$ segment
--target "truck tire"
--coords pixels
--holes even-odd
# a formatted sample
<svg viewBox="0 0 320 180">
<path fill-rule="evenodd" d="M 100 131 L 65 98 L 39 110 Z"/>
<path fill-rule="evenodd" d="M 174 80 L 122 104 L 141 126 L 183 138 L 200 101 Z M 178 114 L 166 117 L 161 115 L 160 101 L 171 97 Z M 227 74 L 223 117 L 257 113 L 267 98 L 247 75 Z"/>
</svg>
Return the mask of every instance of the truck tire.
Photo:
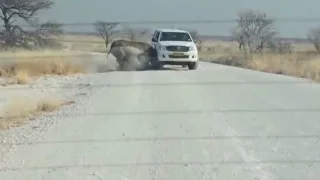
<svg viewBox="0 0 320 180">
<path fill-rule="evenodd" d="M 158 61 L 157 51 L 153 48 L 151 49 L 149 49 L 149 53 L 150 53 L 149 55 L 151 59 L 150 58 L 150 62 L 152 69 L 159 70 L 163 68 L 163 67 L 162 63 Z"/>
<path fill-rule="evenodd" d="M 154 67 L 155 70 L 159 70 L 163 69 L 163 65 L 164 67 L 163 63 L 159 62 L 161 61 L 156 61 L 153 67 Z"/>
<path fill-rule="evenodd" d="M 189 70 L 196 70 L 198 66 L 199 62 L 197 61 L 195 62 L 190 62 L 188 65 Z"/>
</svg>

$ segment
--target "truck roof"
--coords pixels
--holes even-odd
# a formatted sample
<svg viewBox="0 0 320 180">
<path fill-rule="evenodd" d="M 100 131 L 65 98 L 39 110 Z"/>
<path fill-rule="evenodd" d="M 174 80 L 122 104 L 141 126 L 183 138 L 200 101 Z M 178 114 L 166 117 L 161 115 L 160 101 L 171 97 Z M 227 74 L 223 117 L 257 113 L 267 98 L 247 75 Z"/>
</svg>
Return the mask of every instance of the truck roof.
<svg viewBox="0 0 320 180">
<path fill-rule="evenodd" d="M 178 29 L 158 29 L 155 31 L 168 32 L 181 32 L 186 33 L 189 32 L 184 30 Z"/>
</svg>

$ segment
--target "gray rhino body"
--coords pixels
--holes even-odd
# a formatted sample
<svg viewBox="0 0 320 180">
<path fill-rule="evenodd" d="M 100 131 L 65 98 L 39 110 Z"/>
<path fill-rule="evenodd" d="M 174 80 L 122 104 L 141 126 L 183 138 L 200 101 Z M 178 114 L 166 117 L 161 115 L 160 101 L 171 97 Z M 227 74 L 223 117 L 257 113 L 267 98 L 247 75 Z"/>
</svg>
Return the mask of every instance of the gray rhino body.
<svg viewBox="0 0 320 180">
<path fill-rule="evenodd" d="M 111 53 L 116 59 L 118 64 L 119 64 L 120 69 L 123 70 L 125 65 L 131 64 L 130 67 L 134 67 L 133 66 L 132 64 L 136 65 L 139 64 L 137 68 L 136 66 L 135 68 L 142 69 L 148 68 L 149 65 L 151 60 L 156 56 L 154 50 L 150 44 L 143 42 L 135 42 L 124 40 L 116 40 L 111 44 L 110 51 L 109 51 L 107 56 Z"/>
<path fill-rule="evenodd" d="M 115 57 L 118 64 L 119 70 L 141 70 L 147 68 L 148 64 L 146 60 L 142 58 L 144 57 L 142 56 L 140 56 L 143 52 L 140 50 L 134 47 L 126 46 L 121 46 L 119 47 L 115 47 L 110 50 L 110 53 Z"/>
</svg>

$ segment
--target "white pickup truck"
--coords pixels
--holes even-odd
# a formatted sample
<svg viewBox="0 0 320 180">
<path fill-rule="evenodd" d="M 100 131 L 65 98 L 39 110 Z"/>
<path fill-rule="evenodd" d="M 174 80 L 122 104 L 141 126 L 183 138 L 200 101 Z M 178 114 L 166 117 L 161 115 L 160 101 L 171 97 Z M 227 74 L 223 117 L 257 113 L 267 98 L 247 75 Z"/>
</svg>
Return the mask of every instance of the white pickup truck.
<svg viewBox="0 0 320 180">
<path fill-rule="evenodd" d="M 182 65 L 183 67 L 187 66 L 191 70 L 196 70 L 199 62 L 197 47 L 189 32 L 187 31 L 176 29 L 157 29 L 154 33 L 152 39 L 152 46 L 156 53 L 156 58 L 155 62 L 157 70 L 161 68 L 166 64 L 171 65 Z"/>
</svg>

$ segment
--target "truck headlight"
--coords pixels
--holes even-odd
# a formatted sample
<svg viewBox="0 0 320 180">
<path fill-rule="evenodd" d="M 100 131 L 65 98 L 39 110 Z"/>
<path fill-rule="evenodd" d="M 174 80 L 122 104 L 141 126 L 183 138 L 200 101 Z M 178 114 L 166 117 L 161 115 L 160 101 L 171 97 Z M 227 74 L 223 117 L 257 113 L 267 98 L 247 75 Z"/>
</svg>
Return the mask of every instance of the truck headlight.
<svg viewBox="0 0 320 180">
<path fill-rule="evenodd" d="M 160 49 L 161 51 L 166 50 L 166 46 L 160 46 Z"/>
<path fill-rule="evenodd" d="M 189 51 L 195 51 L 196 49 L 196 47 L 194 46 L 190 46 L 189 49 Z"/>
</svg>

